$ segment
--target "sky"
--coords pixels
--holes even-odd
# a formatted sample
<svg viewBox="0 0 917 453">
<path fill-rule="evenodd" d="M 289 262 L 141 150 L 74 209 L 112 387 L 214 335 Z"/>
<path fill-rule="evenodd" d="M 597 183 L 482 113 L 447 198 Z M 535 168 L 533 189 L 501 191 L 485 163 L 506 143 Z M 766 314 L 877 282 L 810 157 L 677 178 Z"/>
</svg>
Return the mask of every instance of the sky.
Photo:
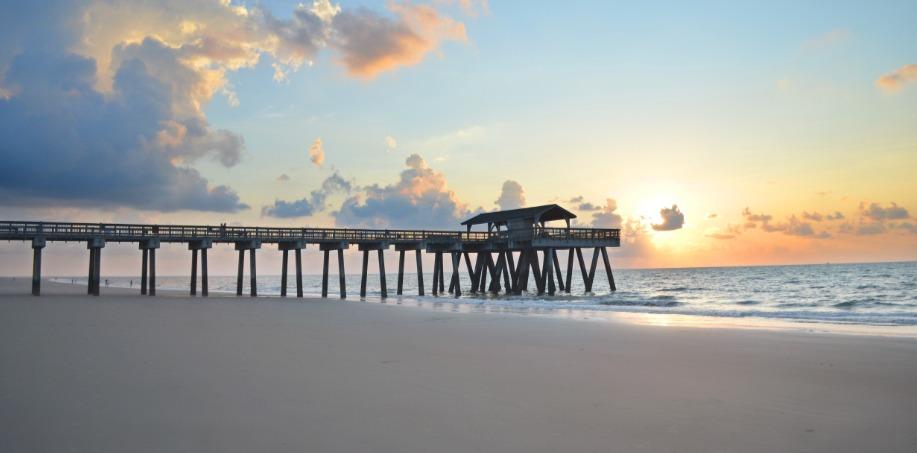
<svg viewBox="0 0 917 453">
<path fill-rule="evenodd" d="M 460 221 L 479 211 L 557 203 L 577 213 L 576 227 L 622 228 L 623 245 L 610 254 L 616 267 L 672 267 L 917 260 L 917 3 L 910 1 L 842 2 L 653 2 L 350 1 L 102 0 L 27 2 L 0 1 L 0 160 L 0 219 L 23 220 L 455 229 Z M 46 274 L 82 275 L 86 259 L 84 246 L 55 244 L 47 249 Z M 24 244 L 1 244 L 0 273 L 27 276 L 31 250 Z M 140 267 L 136 249 L 111 245 L 102 272 L 129 273 Z M 185 272 L 188 252 L 175 247 L 163 250 L 164 274 Z M 216 273 L 232 274 L 231 250 L 217 252 Z M 268 267 L 276 265 L 276 253 L 264 253 Z"/>
</svg>

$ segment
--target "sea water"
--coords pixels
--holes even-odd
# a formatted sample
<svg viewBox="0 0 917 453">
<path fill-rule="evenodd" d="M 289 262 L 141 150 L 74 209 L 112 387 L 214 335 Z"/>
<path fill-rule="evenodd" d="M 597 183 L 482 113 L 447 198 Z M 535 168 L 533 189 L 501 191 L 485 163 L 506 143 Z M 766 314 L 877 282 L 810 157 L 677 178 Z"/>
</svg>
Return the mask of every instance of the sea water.
<svg viewBox="0 0 917 453">
<path fill-rule="evenodd" d="M 421 305 L 430 304 L 448 304 L 461 310 L 508 312 L 512 311 L 545 314 L 574 312 L 582 316 L 611 312 L 692 315 L 714 317 L 775 319 L 791 321 L 891 326 L 917 326 L 917 262 L 805 265 L 664 269 L 616 270 L 613 274 L 618 291 L 611 291 L 603 268 L 598 266 L 592 293 L 585 293 L 579 268 L 574 269 L 572 286 L 569 293 L 558 290 L 554 296 L 536 295 L 534 280 L 529 283 L 529 291 L 520 296 L 512 296 L 471 293 L 469 275 L 463 265 L 461 275 L 463 294 L 457 299 L 448 294 L 432 298 L 432 274 L 424 275 L 426 297 L 418 298 L 416 273 L 405 273 L 402 296 L 396 296 L 397 274 L 387 274 L 388 303 Z M 258 296 L 278 296 L 280 292 L 280 275 L 258 275 Z M 209 276 L 210 293 L 236 293 L 236 276 Z M 157 289 L 189 291 L 190 283 L 187 276 L 157 276 Z M 321 297 L 321 276 L 303 275 L 304 296 Z M 102 286 L 139 288 L 139 277 L 103 277 Z M 367 300 L 381 302 L 379 275 L 370 274 L 367 283 Z M 360 275 L 346 275 L 347 299 L 359 300 Z M 339 298 L 339 279 L 333 273 L 329 278 L 329 297 Z M 54 278 L 59 282 L 85 284 L 84 278 Z M 288 280 L 288 296 L 295 296 L 295 279 L 292 274 Z M 246 274 L 243 283 L 243 294 L 249 294 L 249 278 Z M 447 264 L 446 288 L 452 273 Z"/>
</svg>

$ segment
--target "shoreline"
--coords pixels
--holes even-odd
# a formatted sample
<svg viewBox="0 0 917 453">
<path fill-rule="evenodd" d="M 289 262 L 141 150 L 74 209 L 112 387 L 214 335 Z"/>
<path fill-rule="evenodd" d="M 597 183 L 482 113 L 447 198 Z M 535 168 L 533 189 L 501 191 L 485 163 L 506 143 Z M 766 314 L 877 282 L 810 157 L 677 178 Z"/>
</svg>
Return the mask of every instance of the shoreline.
<svg viewBox="0 0 917 453">
<path fill-rule="evenodd" d="M 784 318 L 761 316 L 737 316 L 682 313 L 665 313 L 620 309 L 597 310 L 586 307 L 565 308 L 547 307 L 511 307 L 510 303 L 485 305 L 483 301 L 513 300 L 496 298 L 468 298 L 457 300 L 450 296 L 434 297 L 430 295 L 421 298 L 410 295 L 397 296 L 391 294 L 386 300 L 372 295 L 362 299 L 357 296 L 349 295 L 345 301 L 367 303 L 454 313 L 478 313 L 490 315 L 506 315 L 529 316 L 592 322 L 608 322 L 661 327 L 675 326 L 693 328 L 733 329 L 796 332 L 904 338 L 917 338 L 917 325 L 872 324 L 812 319 Z M 190 297 L 186 290 L 158 288 L 157 297 Z M 139 295 L 139 289 L 121 286 L 106 286 L 102 288 L 107 292 L 115 291 L 119 295 Z M 43 277 L 43 284 L 61 285 L 85 288 L 85 284 L 55 281 L 73 277 Z M 234 292 L 210 290 L 211 297 L 217 299 L 248 299 L 249 295 L 236 296 Z M 278 294 L 259 294 L 258 298 L 284 299 Z M 303 300 L 324 300 L 313 295 L 306 295 Z M 342 301 L 335 297 L 328 297 L 328 301 Z M 287 296 L 292 302 L 298 298 Z M 115 276 L 111 278 L 130 278 Z"/>
</svg>

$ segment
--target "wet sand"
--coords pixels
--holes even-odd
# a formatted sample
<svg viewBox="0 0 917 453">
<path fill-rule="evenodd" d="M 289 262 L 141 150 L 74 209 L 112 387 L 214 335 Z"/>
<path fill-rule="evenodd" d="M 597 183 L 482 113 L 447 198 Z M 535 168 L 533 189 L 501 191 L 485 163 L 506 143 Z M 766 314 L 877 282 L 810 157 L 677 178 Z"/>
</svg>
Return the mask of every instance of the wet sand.
<svg viewBox="0 0 917 453">
<path fill-rule="evenodd" d="M 277 452 L 441 452 L 742 451 L 911 452 L 917 448 L 917 340 L 798 332 L 668 327 L 480 313 L 463 314 L 338 300 L 214 297 L 193 299 L 168 293 L 155 298 L 137 296 L 136 291 L 102 288 L 102 298 L 84 297 L 85 288 L 44 282 L 45 297 L 28 297 L 29 279 L 0 279 L 0 451 L 21 452 L 71 451 L 100 452 L 264 451 Z"/>
</svg>

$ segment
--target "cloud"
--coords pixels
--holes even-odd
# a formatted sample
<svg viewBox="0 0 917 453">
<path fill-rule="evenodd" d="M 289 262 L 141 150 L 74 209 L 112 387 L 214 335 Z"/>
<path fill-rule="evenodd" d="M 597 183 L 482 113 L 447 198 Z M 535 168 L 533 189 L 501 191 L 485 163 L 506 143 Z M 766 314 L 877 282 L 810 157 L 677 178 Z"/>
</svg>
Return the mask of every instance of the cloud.
<svg viewBox="0 0 917 453">
<path fill-rule="evenodd" d="M 384 139 L 386 146 L 387 150 L 391 151 L 397 148 L 397 142 L 395 138 L 391 136 L 386 136 Z"/>
<path fill-rule="evenodd" d="M 383 72 L 388 71 L 400 66 L 412 66 L 422 61 L 427 54 L 437 48 L 445 41 L 468 42 L 464 24 L 439 14 L 435 9 L 429 6 L 394 2 L 387 5 L 394 18 L 382 15 L 371 10 L 361 8 L 354 11 L 343 11 L 333 17 L 334 34 L 331 44 L 340 54 L 340 61 L 351 75 L 363 78 L 372 78 Z"/>
<path fill-rule="evenodd" d="M 824 218 L 824 216 L 823 216 L 817 212 L 815 212 L 809 213 L 808 211 L 804 211 L 801 215 L 803 219 L 815 222 L 821 222 Z"/>
<path fill-rule="evenodd" d="M 757 223 L 761 223 L 765 225 L 773 219 L 772 215 L 764 214 L 758 214 L 752 213 L 748 207 L 747 207 L 742 211 L 742 215 L 746 222 L 744 226 L 747 228 L 757 228 Z"/>
<path fill-rule="evenodd" d="M 876 80 L 876 86 L 888 92 L 895 92 L 900 90 L 907 84 L 917 82 L 917 64 L 907 64 L 890 73 L 883 75 Z"/>
<path fill-rule="evenodd" d="M 707 215 L 708 220 L 709 219 L 714 219 L 718 217 L 717 213 L 711 213 Z"/>
<path fill-rule="evenodd" d="M 601 208 L 601 212 L 593 213 L 592 226 L 598 228 L 622 228 L 622 216 L 617 213 L 618 206 L 616 200 L 608 198 L 604 207 Z"/>
<path fill-rule="evenodd" d="M 512 180 L 508 180 L 503 183 L 500 196 L 494 203 L 502 210 L 513 209 L 524 207 L 526 203 L 524 191 L 522 187 L 518 182 Z"/>
<path fill-rule="evenodd" d="M 847 41 L 850 36 L 849 30 L 843 29 L 835 29 L 823 34 L 808 40 L 801 45 L 801 49 L 805 51 L 816 51 L 834 47 Z"/>
<path fill-rule="evenodd" d="M 853 234 L 863 236 L 868 236 L 877 235 L 885 233 L 887 229 L 883 223 L 875 222 L 862 222 L 855 224 L 847 222 L 840 225 L 838 229 L 839 232 L 847 234 Z"/>
<path fill-rule="evenodd" d="M 286 174 L 280 174 L 276 179 L 277 182 L 286 182 L 290 181 L 290 177 Z"/>
<path fill-rule="evenodd" d="M 654 231 L 670 231 L 682 228 L 684 221 L 684 216 L 677 206 L 678 205 L 674 205 L 670 208 L 664 208 L 660 209 L 660 215 L 663 221 L 659 224 L 651 224 Z"/>
<path fill-rule="evenodd" d="M 353 188 L 351 183 L 343 178 L 339 174 L 335 173 L 324 180 L 320 188 L 311 192 L 309 196 L 298 200 L 291 201 L 275 200 L 274 204 L 270 206 L 263 206 L 260 215 L 279 218 L 292 218 L 308 216 L 327 208 L 326 203 L 328 197 L 338 194 L 347 194 L 351 192 Z"/>
<path fill-rule="evenodd" d="M 896 203 L 892 202 L 890 207 L 883 207 L 879 204 L 874 202 L 871 203 L 861 202 L 859 208 L 862 216 L 878 222 L 889 220 L 898 220 L 911 218 L 910 217 L 908 210 L 902 207 L 899 207 Z"/>
<path fill-rule="evenodd" d="M 844 214 L 839 211 L 835 211 L 835 213 L 833 214 L 828 214 L 826 217 L 827 220 L 841 220 L 845 218 Z"/>
<path fill-rule="evenodd" d="M 584 211 L 588 212 L 591 211 L 597 211 L 602 209 L 602 207 L 594 204 L 590 202 L 583 202 L 578 205 L 576 209 L 579 211 Z"/>
<path fill-rule="evenodd" d="M 434 228 L 455 229 L 464 219 L 481 210 L 473 211 L 469 210 L 466 204 L 460 201 L 454 192 L 447 188 L 447 181 L 443 174 L 432 169 L 420 155 L 413 154 L 404 161 L 407 168 L 401 172 L 399 180 L 392 184 L 382 186 L 377 184 L 361 187 L 358 192 L 344 201 L 337 212 L 332 213 L 337 224 L 341 226 L 385 228 Z"/>
<path fill-rule="evenodd" d="M 239 163 L 246 147 L 241 135 L 209 125 L 203 109 L 215 96 L 223 96 L 231 106 L 241 102 L 227 79 L 227 73 L 256 66 L 264 56 L 270 57 L 275 79 L 283 80 L 304 64 L 311 64 L 324 48 L 345 65 L 350 75 L 366 79 L 402 66 L 415 65 L 448 40 L 467 42 L 464 25 L 428 6 L 392 3 L 382 13 L 366 9 L 347 10 L 326 0 L 295 8 L 289 18 L 279 19 L 262 6 L 246 7 L 229 1 L 123 0 L 69 2 L 51 0 L 24 3 L 0 16 L 0 135 L 0 204 L 26 203 L 47 205 L 69 203 L 166 211 L 189 209 L 236 211 L 247 208 L 229 186 L 213 186 L 191 166 L 205 158 L 229 167 Z"/>
<path fill-rule="evenodd" d="M 13 88 L 15 95 L 0 101 L 0 158 L 5 163 L 0 169 L 0 204 L 33 204 L 56 205 L 69 203 L 98 206 L 127 206 L 140 209 L 172 211 L 185 209 L 232 212 L 247 208 L 232 189 L 225 186 L 212 186 L 195 170 L 183 165 L 210 155 L 225 165 L 236 164 L 243 143 L 240 137 L 228 131 L 211 129 L 202 116 L 179 107 L 188 105 L 188 98 L 181 89 L 197 83 L 189 72 L 180 83 L 161 79 L 157 71 L 144 61 L 144 52 L 122 56 L 111 93 L 103 94 L 93 87 L 96 73 L 94 61 L 77 55 L 28 51 L 15 57 L 3 77 L 3 85 Z M 154 62 L 176 69 L 181 68 L 167 53 Z M 147 47 L 158 51 L 154 42 Z"/>
<path fill-rule="evenodd" d="M 721 230 L 714 230 L 704 235 L 714 239 L 722 240 L 726 240 L 733 239 L 741 234 L 742 230 L 741 226 L 737 225 L 733 225 L 729 224 L 725 229 Z"/>
<path fill-rule="evenodd" d="M 579 196 L 575 196 L 569 199 L 569 203 L 574 204 L 576 204 L 584 202 L 584 196 L 580 195 Z"/>
<path fill-rule="evenodd" d="M 310 161 L 318 167 L 322 167 L 325 159 L 325 155 L 323 147 L 323 143 L 321 139 L 317 137 L 310 146 L 309 151 Z"/>
</svg>

